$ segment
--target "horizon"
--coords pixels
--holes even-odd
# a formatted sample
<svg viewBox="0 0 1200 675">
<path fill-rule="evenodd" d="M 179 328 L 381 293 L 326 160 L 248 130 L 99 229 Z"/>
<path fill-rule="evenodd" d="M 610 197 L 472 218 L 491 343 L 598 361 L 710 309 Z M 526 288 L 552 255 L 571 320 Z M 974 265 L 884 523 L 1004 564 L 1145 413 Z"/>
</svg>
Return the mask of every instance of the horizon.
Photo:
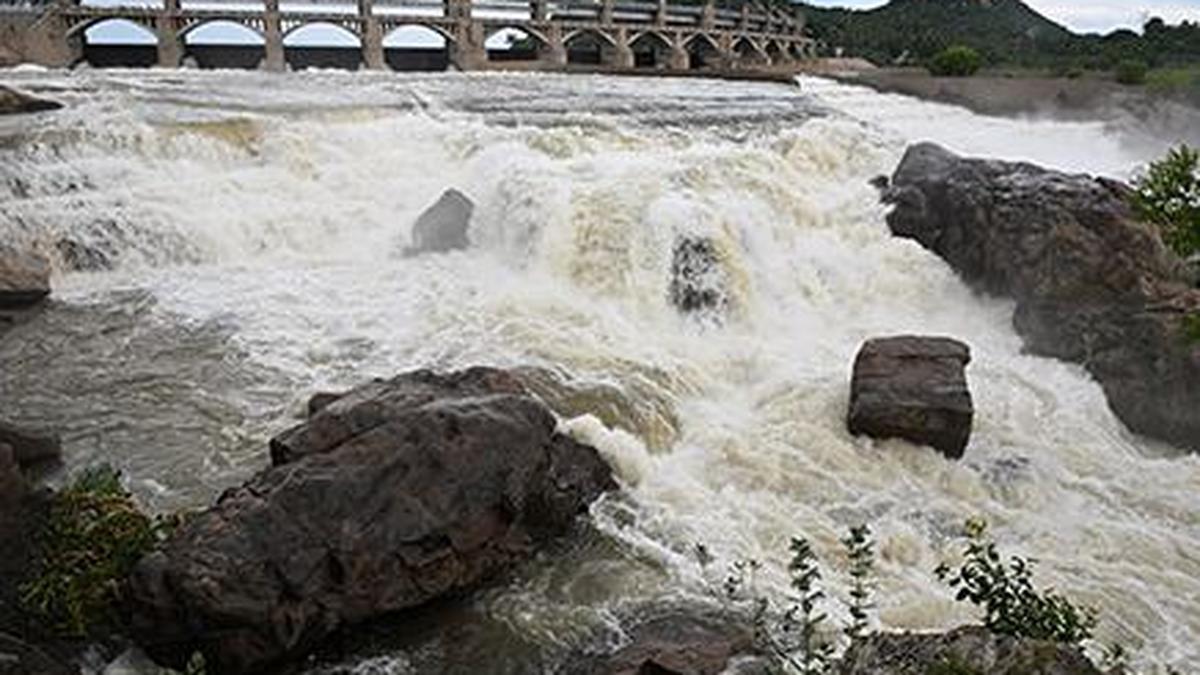
<svg viewBox="0 0 1200 675">
<path fill-rule="evenodd" d="M 1200 21 L 1200 0 L 1141 0 L 1134 2 L 1127 0 L 1021 0 L 1026 4 L 1043 15 L 1077 33 L 1098 33 L 1105 34 L 1120 29 L 1130 29 L 1140 33 L 1143 25 L 1149 18 L 1158 17 L 1171 24 L 1177 24 L 1185 20 Z M 890 0 L 804 0 L 809 4 L 822 7 L 838 7 L 850 9 L 873 9 L 887 4 Z"/>
</svg>

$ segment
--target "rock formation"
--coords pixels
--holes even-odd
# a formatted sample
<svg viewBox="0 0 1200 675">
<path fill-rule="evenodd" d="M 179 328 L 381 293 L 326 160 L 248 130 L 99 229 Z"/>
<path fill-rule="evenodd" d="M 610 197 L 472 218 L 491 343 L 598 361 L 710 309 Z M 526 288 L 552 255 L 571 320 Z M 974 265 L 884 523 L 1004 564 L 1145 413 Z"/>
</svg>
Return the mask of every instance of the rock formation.
<svg viewBox="0 0 1200 675">
<path fill-rule="evenodd" d="M 933 447 L 953 460 L 962 457 L 970 436 L 973 418 L 973 403 L 963 370 L 970 360 L 970 347 L 956 340 L 935 337 L 900 336 L 867 340 L 861 347 L 854 364 L 847 426 L 852 434 L 864 434 L 877 438 L 897 437 Z"/>
<path fill-rule="evenodd" d="M 211 673 L 260 672 L 264 666 L 303 654 L 340 627 L 472 589 L 529 557 L 539 546 L 566 532 L 597 495 L 615 487 L 609 470 L 594 450 L 557 433 L 555 417 L 508 373 L 483 367 L 444 375 L 423 370 L 369 383 L 325 404 L 306 422 L 271 441 L 272 465 L 240 487 L 226 491 L 213 507 L 187 520 L 159 552 L 143 558 L 131 578 L 132 633 L 160 662 L 177 666 L 196 649 L 204 654 Z"/>
<path fill-rule="evenodd" d="M 1133 431 L 1200 451 L 1200 344 L 1186 335 L 1187 318 L 1200 314 L 1200 290 L 1189 287 L 1184 264 L 1166 248 L 1154 227 L 1136 220 L 1128 203 L 1129 188 L 1115 181 L 1046 170 L 1029 164 L 961 158 L 931 143 L 910 147 L 893 178 L 887 199 L 896 205 L 887 220 L 894 234 L 913 239 L 945 259 L 968 283 L 985 292 L 1015 298 L 1017 305 L 1013 324 L 1030 352 L 1083 364 L 1105 390 L 1111 408 Z"/>
<path fill-rule="evenodd" d="M 835 671 L 840 675 L 927 675 L 931 673 L 963 674 L 1032 675 L 1101 675 L 1101 671 L 1094 666 L 1077 647 L 1052 642 L 997 635 L 982 627 L 962 627 L 945 633 L 876 633 L 856 642 L 846 653 Z"/>
<path fill-rule="evenodd" d="M 405 255 L 414 255 L 464 249 L 469 246 L 468 229 L 474 209 L 474 203 L 461 192 L 453 188 L 445 191 L 438 200 L 421 214 L 413 225 L 411 246 L 405 249 Z"/>
<path fill-rule="evenodd" d="M 63 105 L 56 102 L 38 98 L 5 86 L 0 85 L 0 115 L 27 113 L 59 109 Z"/>
<path fill-rule="evenodd" d="M 638 623 L 628 631 L 628 643 L 611 653 L 575 657 L 557 671 L 558 675 L 711 675 L 747 671 L 730 669 L 736 659 L 758 660 L 753 633 L 749 626 L 706 615 L 670 614 Z M 754 672 L 768 672 L 761 663 Z"/>
</svg>

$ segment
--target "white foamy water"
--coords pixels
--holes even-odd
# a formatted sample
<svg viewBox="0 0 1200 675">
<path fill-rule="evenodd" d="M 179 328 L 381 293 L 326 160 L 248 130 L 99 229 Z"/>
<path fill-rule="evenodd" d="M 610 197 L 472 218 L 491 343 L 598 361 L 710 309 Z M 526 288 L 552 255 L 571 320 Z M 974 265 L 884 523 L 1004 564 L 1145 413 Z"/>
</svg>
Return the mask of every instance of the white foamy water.
<svg viewBox="0 0 1200 675">
<path fill-rule="evenodd" d="M 124 468 L 141 496 L 159 508 L 201 504 L 264 465 L 266 439 L 290 425 L 309 394 L 417 367 L 449 368 L 478 364 L 546 366 L 633 402 L 640 414 L 607 426 L 590 416 L 564 418 L 564 428 L 599 447 L 620 473 L 626 489 L 593 508 L 597 533 L 480 598 L 477 610 L 494 626 L 477 639 L 498 673 L 544 670 L 557 650 L 586 642 L 628 608 L 653 600 L 706 596 L 692 545 L 703 541 L 720 561 L 751 557 L 764 561 L 759 588 L 782 592 L 788 538 L 805 534 L 829 564 L 833 595 L 844 596 L 838 540 L 853 523 L 871 522 L 880 541 L 880 621 L 887 628 L 943 628 L 974 617 L 934 580 L 932 569 L 960 546 L 953 538 L 967 516 L 986 516 L 1004 549 L 1039 559 L 1038 580 L 1103 611 L 1099 638 L 1132 646 L 1140 663 L 1200 670 L 1200 461 L 1130 435 L 1107 408 L 1101 390 L 1080 367 L 1023 355 L 1007 301 L 976 296 L 934 255 L 889 233 L 870 178 L 891 172 L 909 140 L 930 138 L 964 151 L 1124 176 L 1149 157 L 1146 145 L 1088 124 L 1001 120 L 815 80 L 802 80 L 806 91 L 773 84 L 521 75 L 294 74 L 94 71 L 74 74 L 25 72 L 0 77 L 68 101 L 69 109 L 46 116 L 0 120 L 0 235 L 52 249 L 62 237 L 108 252 L 116 271 L 60 274 L 53 305 L 0 341 L 0 395 L 7 415 L 64 429 L 71 467 L 106 459 Z M 863 338 L 903 332 L 952 335 L 972 345 L 969 375 L 977 413 L 972 443 L 960 463 L 908 444 L 852 438 L 844 423 L 851 360 Z M 685 234 L 713 237 L 729 287 L 731 310 L 723 325 L 681 318 L 666 300 L 672 245 Z M 476 200 L 469 252 L 401 259 L 411 221 L 448 186 Z M 369 661 L 421 672 L 422 658 L 454 660 L 420 651 Z"/>
</svg>

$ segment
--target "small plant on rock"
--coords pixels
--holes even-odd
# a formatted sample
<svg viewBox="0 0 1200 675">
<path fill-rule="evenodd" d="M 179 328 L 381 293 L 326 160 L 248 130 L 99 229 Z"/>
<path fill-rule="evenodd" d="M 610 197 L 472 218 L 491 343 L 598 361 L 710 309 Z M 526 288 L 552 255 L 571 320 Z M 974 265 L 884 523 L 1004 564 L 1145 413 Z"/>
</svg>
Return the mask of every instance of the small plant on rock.
<svg viewBox="0 0 1200 675">
<path fill-rule="evenodd" d="M 967 541 L 964 564 L 954 573 L 943 563 L 934 573 L 957 592 L 957 600 L 968 601 L 985 609 L 985 625 L 994 633 L 1074 644 L 1090 638 L 1096 623 L 1096 613 L 1090 608 L 1077 606 L 1051 589 L 1036 590 L 1032 582 L 1032 562 L 1013 555 L 1006 564 L 988 535 L 985 522 L 979 519 L 970 519 L 966 523 Z"/>
<path fill-rule="evenodd" d="M 799 672 L 803 675 L 818 675 L 828 671 L 832 660 L 833 645 L 821 634 L 821 628 L 827 616 L 818 610 L 818 604 L 826 596 L 820 587 L 821 575 L 816 556 L 806 538 L 793 538 L 790 547 L 793 556 L 788 567 L 791 577 L 791 585 L 798 595 L 797 602 L 785 615 L 785 629 L 789 632 L 795 631 L 798 635 L 795 653 Z"/>
<path fill-rule="evenodd" d="M 1200 152 L 1184 145 L 1170 151 L 1166 158 L 1151 163 L 1145 173 L 1134 181 L 1133 205 L 1139 216 L 1159 228 L 1167 245 L 1181 257 L 1185 258 L 1200 253 Z"/>
<path fill-rule="evenodd" d="M 849 573 L 851 580 L 849 611 L 852 623 L 844 628 L 843 632 L 852 642 L 864 636 L 869 626 L 869 613 L 874 606 L 870 599 L 873 588 L 874 560 L 874 544 L 870 529 L 866 524 L 851 527 L 848 536 L 842 540 L 849 559 Z"/>
<path fill-rule="evenodd" d="M 121 485 L 119 472 L 106 465 L 84 471 L 70 486 L 53 496 L 46 525 L 39 542 L 39 553 L 32 578 L 21 586 L 21 602 L 23 610 L 45 627 L 65 637 L 80 637 L 102 635 L 120 625 L 118 608 L 125 579 L 138 560 L 160 541 L 173 522 L 169 519 L 151 518 L 139 510 L 132 497 Z"/>
</svg>

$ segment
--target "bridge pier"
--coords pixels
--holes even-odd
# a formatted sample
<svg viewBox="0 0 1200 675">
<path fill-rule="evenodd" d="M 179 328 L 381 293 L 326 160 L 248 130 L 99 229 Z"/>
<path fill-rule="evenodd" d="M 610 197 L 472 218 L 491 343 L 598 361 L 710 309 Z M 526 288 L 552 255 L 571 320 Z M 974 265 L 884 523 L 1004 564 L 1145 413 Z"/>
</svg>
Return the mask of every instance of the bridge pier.
<svg viewBox="0 0 1200 675">
<path fill-rule="evenodd" d="M 690 60 L 687 49 L 681 44 L 680 40 L 677 36 L 676 39 L 672 42 L 668 56 L 667 64 L 667 68 L 674 71 L 689 70 Z"/>
<path fill-rule="evenodd" d="M 178 68 L 182 63 L 184 49 L 177 27 L 177 16 L 179 8 L 179 0 L 164 0 L 164 9 L 155 17 L 155 24 L 157 40 L 157 66 L 164 68 Z"/>
<path fill-rule="evenodd" d="M 605 59 L 605 65 L 616 68 L 625 69 L 634 69 L 636 60 L 634 53 L 629 43 L 628 30 L 623 26 L 617 28 L 613 36 L 615 44 L 608 50 L 602 51 L 602 55 Z"/>
<path fill-rule="evenodd" d="M 450 62 L 460 71 L 478 70 L 486 68 L 488 63 L 482 24 L 469 20 L 460 20 L 455 28 L 455 39 L 447 45 Z"/>
<path fill-rule="evenodd" d="M 372 70 L 382 70 L 387 68 L 382 42 L 383 37 L 378 18 L 373 15 L 373 0 L 358 0 L 358 7 L 361 29 L 362 56 L 365 67 Z"/>
<path fill-rule="evenodd" d="M 544 64 L 553 68 L 564 67 L 568 64 L 567 50 L 564 44 L 561 26 L 557 23 L 549 23 L 544 30 L 546 44 L 538 59 Z"/>
<path fill-rule="evenodd" d="M 262 70 L 273 72 L 283 72 L 287 70 L 286 58 L 283 44 L 282 25 L 279 6 L 279 0 L 265 0 L 263 24 L 264 30 L 264 57 L 258 68 Z"/>
</svg>

